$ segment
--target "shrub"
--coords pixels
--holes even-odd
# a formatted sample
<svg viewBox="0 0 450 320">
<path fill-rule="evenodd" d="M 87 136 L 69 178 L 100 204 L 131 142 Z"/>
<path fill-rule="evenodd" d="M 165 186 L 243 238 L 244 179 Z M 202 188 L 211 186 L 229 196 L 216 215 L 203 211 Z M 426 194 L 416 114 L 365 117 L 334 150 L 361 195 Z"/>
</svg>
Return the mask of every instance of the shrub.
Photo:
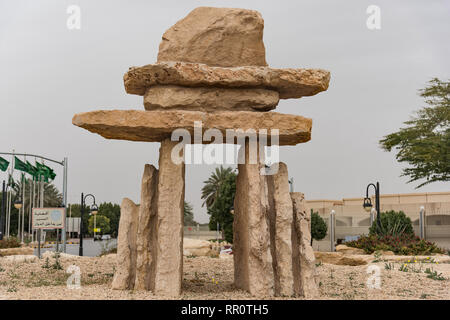
<svg viewBox="0 0 450 320">
<path fill-rule="evenodd" d="M 0 249 L 11 248 L 16 248 L 21 247 L 21 243 L 20 242 L 16 237 L 10 237 L 5 239 L 0 240 Z"/>
<path fill-rule="evenodd" d="M 412 223 L 410 218 L 406 216 L 403 211 L 396 212 L 391 210 L 392 211 L 382 212 L 380 217 L 381 223 L 381 232 L 377 232 L 377 223 L 376 218 L 369 230 L 369 235 L 373 235 L 377 234 L 383 236 L 400 236 L 404 234 L 409 235 L 414 235 Z"/>
<path fill-rule="evenodd" d="M 443 253 L 443 250 L 438 247 L 435 243 L 421 239 L 419 237 L 409 234 L 403 234 L 400 236 L 395 236 L 387 235 L 381 236 L 377 235 L 361 236 L 358 240 L 346 242 L 347 246 L 363 249 L 366 253 L 370 254 L 378 250 L 391 251 L 399 255 L 428 255 L 438 253 Z"/>
<path fill-rule="evenodd" d="M 324 239 L 327 233 L 327 225 L 324 220 L 318 213 L 319 212 L 313 212 L 312 208 L 311 210 L 311 244 L 312 244 L 313 239 L 318 241 Z"/>
</svg>

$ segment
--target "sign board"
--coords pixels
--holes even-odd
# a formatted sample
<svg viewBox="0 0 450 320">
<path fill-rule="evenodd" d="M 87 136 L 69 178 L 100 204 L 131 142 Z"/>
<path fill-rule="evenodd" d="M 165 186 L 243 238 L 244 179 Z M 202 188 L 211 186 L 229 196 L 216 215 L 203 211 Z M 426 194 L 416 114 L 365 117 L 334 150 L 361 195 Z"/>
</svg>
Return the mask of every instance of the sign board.
<svg viewBox="0 0 450 320">
<path fill-rule="evenodd" d="M 32 229 L 63 229 L 65 226 L 65 208 L 32 208 Z"/>
<path fill-rule="evenodd" d="M 100 232 L 101 230 L 101 228 L 96 228 L 95 227 L 94 232 Z"/>
</svg>

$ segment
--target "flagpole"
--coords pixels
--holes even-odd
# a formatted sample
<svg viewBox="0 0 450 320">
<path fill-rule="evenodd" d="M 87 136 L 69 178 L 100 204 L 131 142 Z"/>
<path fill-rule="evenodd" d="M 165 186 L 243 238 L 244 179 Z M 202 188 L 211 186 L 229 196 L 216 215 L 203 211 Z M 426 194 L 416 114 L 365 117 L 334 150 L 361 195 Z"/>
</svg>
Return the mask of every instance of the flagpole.
<svg viewBox="0 0 450 320">
<path fill-rule="evenodd" d="M 10 179 L 10 172 L 8 172 L 8 183 L 6 188 L 7 196 L 6 210 L 5 215 L 5 237 L 8 238 L 8 228 L 9 220 L 8 216 L 9 206 L 9 202 L 10 192 L 8 192 Z"/>
<path fill-rule="evenodd" d="M 30 204 L 29 204 L 28 221 L 29 219 L 28 228 L 28 237 L 30 240 L 31 232 L 31 223 L 32 205 L 32 196 L 33 198 L 32 191 L 32 181 L 30 181 L 29 196 Z M 33 176 L 33 180 L 34 182 L 34 178 Z"/>
<path fill-rule="evenodd" d="M 32 186 L 32 201 L 31 216 L 32 214 L 32 208 L 36 207 L 35 206 L 35 177 L 33 177 Z M 34 229 L 30 229 L 31 231 L 31 241 L 33 244 L 34 240 Z M 30 220 L 31 222 L 31 219 Z"/>
<path fill-rule="evenodd" d="M 25 180 L 25 174 L 24 176 L 22 190 L 22 202 L 23 200 L 22 208 L 22 212 L 21 235 L 21 243 L 23 243 L 24 235 L 24 217 L 26 200 L 25 197 L 25 187 L 26 189 Z"/>
<path fill-rule="evenodd" d="M 18 211 L 18 215 L 17 234 L 17 240 L 20 241 L 20 236 L 21 218 L 21 214 L 23 206 L 23 203 L 22 206 Z M 23 188 L 23 175 L 24 177 L 23 173 L 22 176 L 20 178 L 20 186 L 18 194 L 19 194 L 19 198 L 22 192 Z"/>
<path fill-rule="evenodd" d="M 23 244 L 24 240 L 24 225 L 25 211 L 26 197 L 25 199 L 26 181 L 26 177 L 24 174 L 23 191 L 23 195 L 22 200 L 23 198 L 22 213 L 22 217 L 21 234 L 21 241 Z M 26 164 L 26 157 L 24 157 L 25 161 Z"/>
<path fill-rule="evenodd" d="M 10 230 L 11 214 L 11 210 L 12 192 L 12 188 L 11 188 L 8 205 L 8 218 L 7 231 L 7 235 L 8 239 L 10 235 Z M 14 156 L 15 151 L 14 148 L 11 157 L 12 159 L 11 164 L 11 172 L 10 176 L 12 180 L 14 180 L 13 176 L 14 172 L 14 163 L 15 165 Z"/>
<path fill-rule="evenodd" d="M 63 204 L 65 208 L 65 214 L 67 214 L 67 183 L 68 163 L 68 159 L 69 158 L 65 157 L 63 163 L 64 161 L 63 182 Z M 62 236 L 63 250 L 64 254 L 66 251 L 66 239 L 67 235 L 66 230 L 66 225 L 67 219 L 65 215 L 64 228 L 62 231 Z"/>
<path fill-rule="evenodd" d="M 44 208 L 44 201 L 45 193 L 44 195 L 45 189 L 44 191 L 45 186 L 44 179 L 41 179 L 41 194 L 40 203 L 41 201 L 40 206 L 42 208 Z M 42 235 L 40 231 L 40 236 L 39 234 L 41 241 L 42 239 L 41 240 Z M 43 161 L 42 157 L 41 160 L 42 165 L 44 164 Z M 40 228 L 39 230 L 41 230 Z"/>
<path fill-rule="evenodd" d="M 35 207 L 39 208 L 40 200 L 40 174 L 38 173 L 37 181 L 36 186 L 36 198 Z M 39 240 L 38 235 L 39 231 L 40 230 L 35 230 L 35 235 L 38 242 Z M 36 157 L 35 159 L 35 164 L 36 162 Z"/>
</svg>

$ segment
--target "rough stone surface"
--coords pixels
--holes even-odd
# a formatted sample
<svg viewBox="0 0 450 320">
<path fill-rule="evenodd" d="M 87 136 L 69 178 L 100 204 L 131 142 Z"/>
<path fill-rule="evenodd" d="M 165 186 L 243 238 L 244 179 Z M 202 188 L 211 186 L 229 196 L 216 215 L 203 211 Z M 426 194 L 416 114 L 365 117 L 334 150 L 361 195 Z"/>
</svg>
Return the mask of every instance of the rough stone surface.
<svg viewBox="0 0 450 320">
<path fill-rule="evenodd" d="M 24 255 L 20 254 L 18 255 L 12 255 L 4 256 L 0 258 L 0 263 L 13 264 L 15 264 L 27 262 L 34 262 L 39 261 L 38 257 L 34 255 Z"/>
<path fill-rule="evenodd" d="M 144 105 L 146 110 L 171 109 L 191 110 L 213 112 L 229 110 L 232 111 L 268 111 L 276 108 L 279 101 L 279 96 L 278 91 L 262 89 L 245 89 L 223 88 L 199 87 L 186 87 L 169 85 L 167 86 L 154 86 L 147 89 L 144 98 Z"/>
<path fill-rule="evenodd" d="M 247 291 L 256 296 L 266 296 L 270 295 L 270 272 L 268 260 L 269 245 L 268 226 L 263 206 L 264 202 L 262 192 L 263 188 L 261 185 L 264 181 L 265 176 L 260 175 L 261 164 L 249 164 L 248 141 L 245 145 L 245 150 L 240 149 L 241 154 L 245 153 L 245 163 L 237 165 L 239 171 L 236 182 L 236 194 L 234 202 L 234 209 L 235 209 L 233 226 L 234 236 L 233 245 L 234 267 L 234 282 L 236 287 Z"/>
<path fill-rule="evenodd" d="M 183 229 L 185 178 L 185 167 L 184 163 L 176 164 L 172 161 L 171 156 L 172 150 L 177 143 L 167 139 L 161 142 L 159 162 L 158 193 L 157 206 L 158 210 L 157 233 L 157 256 L 155 286 L 155 293 L 170 296 L 179 296 L 181 293 L 181 286 L 183 271 Z"/>
<path fill-rule="evenodd" d="M 0 256 L 23 255 L 32 255 L 34 251 L 34 249 L 29 247 L 19 247 L 17 248 L 10 248 L 0 249 Z"/>
<path fill-rule="evenodd" d="M 186 256 L 207 256 L 211 254 L 212 254 L 212 246 L 210 242 L 209 241 L 196 239 L 184 238 L 183 241 L 183 255 Z"/>
<path fill-rule="evenodd" d="M 279 92 L 280 99 L 299 98 L 305 96 L 311 96 L 323 91 L 327 90 L 330 79 L 330 74 L 327 70 L 315 69 L 275 69 L 267 67 L 259 67 L 251 66 L 227 68 L 221 67 L 212 67 L 204 64 L 176 62 L 164 62 L 140 67 L 131 67 L 128 72 L 124 75 L 124 84 L 127 93 L 131 94 L 144 95 L 147 88 L 157 85 L 178 85 L 190 87 L 207 87 L 244 88 L 259 88 L 271 89 Z"/>
<path fill-rule="evenodd" d="M 135 290 L 149 290 L 153 291 L 155 286 L 156 257 L 157 241 L 156 234 L 157 228 L 156 224 L 157 220 L 157 202 L 158 171 L 153 165 L 145 164 L 141 189 L 141 201 L 139 209 L 139 221 L 136 245 L 137 245 L 136 277 L 135 284 Z"/>
<path fill-rule="evenodd" d="M 316 282 L 317 276 L 315 264 L 315 257 L 313 249 L 311 245 L 311 237 L 310 228 L 311 220 L 309 211 L 305 208 L 304 194 L 297 192 L 290 193 L 292 201 L 293 207 L 292 242 L 293 262 L 294 290 L 296 295 L 308 298 L 313 298 L 319 296 L 317 281 Z"/>
<path fill-rule="evenodd" d="M 164 33 L 159 48 L 158 61 L 179 61 L 204 63 L 213 66 L 220 66 L 224 67 L 249 65 L 266 66 L 265 53 L 263 38 L 264 21 L 259 13 L 253 10 L 226 8 L 198 7 Z"/>
<path fill-rule="evenodd" d="M 315 251 L 314 254 L 317 262 L 339 265 L 356 266 L 369 264 L 367 263 L 374 259 L 372 256 L 350 255 L 345 255 L 339 252 L 321 252 Z"/>
<path fill-rule="evenodd" d="M 349 247 L 345 245 L 341 244 L 336 246 L 336 252 L 340 252 L 344 254 L 349 254 L 353 255 L 357 254 L 365 254 L 364 250 L 362 249 L 350 247 Z"/>
<path fill-rule="evenodd" d="M 220 130 L 225 141 L 225 134 L 227 129 L 240 129 L 244 130 L 251 129 L 257 130 L 264 129 L 270 134 L 273 129 L 279 129 L 279 145 L 293 145 L 309 141 L 311 136 L 312 120 L 301 116 L 269 112 L 248 112 L 244 111 L 234 112 L 230 111 L 210 113 L 195 111 L 183 111 L 179 110 L 161 111 L 117 110 L 102 110 L 77 114 L 72 119 L 73 124 L 100 135 L 108 139 L 115 139 L 137 141 L 158 142 L 171 137 L 173 130 L 182 128 L 189 131 L 193 137 L 195 121 L 201 121 L 203 130 L 214 128 Z"/>
<path fill-rule="evenodd" d="M 271 235 L 271 241 L 272 263 L 274 274 L 274 293 L 278 296 L 290 296 L 294 294 L 293 280 L 292 257 L 292 238 L 291 233 L 292 231 L 293 209 L 292 201 L 289 192 L 288 172 L 286 164 L 280 162 L 278 165 L 278 172 L 272 175 L 267 176 L 268 184 L 269 204 L 270 211 L 269 216 L 270 225 L 272 226 Z"/>
<path fill-rule="evenodd" d="M 139 205 L 134 204 L 130 199 L 124 198 L 121 205 L 121 214 L 119 223 L 119 227 L 117 243 L 117 260 L 116 269 L 111 288 L 120 290 L 133 289 L 136 275 L 136 239 L 139 215 Z"/>
</svg>

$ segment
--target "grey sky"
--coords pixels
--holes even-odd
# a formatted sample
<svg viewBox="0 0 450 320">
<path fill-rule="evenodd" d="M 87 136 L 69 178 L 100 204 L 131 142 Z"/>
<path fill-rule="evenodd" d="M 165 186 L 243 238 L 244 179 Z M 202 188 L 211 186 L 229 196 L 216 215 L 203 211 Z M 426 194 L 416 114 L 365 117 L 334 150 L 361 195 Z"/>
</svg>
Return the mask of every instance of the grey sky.
<svg viewBox="0 0 450 320">
<path fill-rule="evenodd" d="M 143 109 L 142 97 L 125 94 L 122 77 L 128 68 L 155 62 L 162 33 L 196 6 L 238 7 L 259 10 L 265 21 L 264 38 L 267 62 L 273 67 L 307 67 L 328 69 L 333 74 L 328 91 L 309 98 L 281 101 L 276 111 L 302 115 L 313 119 L 312 141 L 293 147 L 282 147 L 280 159 L 288 165 L 289 175 L 294 177 L 296 191 L 304 192 L 308 199 L 337 199 L 361 196 L 368 182 L 380 180 L 382 193 L 400 193 L 415 192 L 415 184 L 406 184 L 407 179 L 399 177 L 402 166 L 396 162 L 394 154 L 383 152 L 378 146 L 378 140 L 383 136 L 398 129 L 414 110 L 424 105 L 417 92 L 431 77 L 450 78 L 450 3 L 446 1 L 319 1 L 315 0 L 269 1 L 136 1 L 76 0 L 66 1 L 44 0 L 0 0 L 0 151 L 36 153 L 59 159 L 69 156 L 68 202 L 79 202 L 80 192 L 94 193 L 98 202 L 109 201 L 119 203 L 124 196 L 139 202 L 141 174 L 145 163 L 157 164 L 159 144 L 108 140 L 72 125 L 71 120 L 75 113 L 100 109 Z M 194 204 L 195 218 L 204 223 L 209 218 L 201 206 L 200 188 L 215 166 L 189 165 L 186 169 L 186 200 Z M 381 7 L 381 30 L 368 30 L 366 26 L 366 9 L 371 3 Z M 81 30 L 68 31 L 66 8 L 73 3 L 81 7 Z M 418 191 L 450 191 L 449 184 L 434 183 Z M 56 184 L 61 189 L 61 171 L 58 167 Z M 0 172 L 1 180 L 7 176 Z"/>
</svg>

